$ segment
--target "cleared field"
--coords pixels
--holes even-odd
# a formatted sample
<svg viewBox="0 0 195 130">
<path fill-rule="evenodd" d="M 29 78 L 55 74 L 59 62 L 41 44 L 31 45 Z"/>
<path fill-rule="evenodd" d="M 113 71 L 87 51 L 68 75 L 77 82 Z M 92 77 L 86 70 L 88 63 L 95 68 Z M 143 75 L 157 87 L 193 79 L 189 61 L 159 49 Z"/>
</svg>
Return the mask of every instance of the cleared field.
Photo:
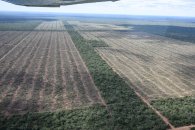
<svg viewBox="0 0 195 130">
<path fill-rule="evenodd" d="M 106 23 L 96 23 L 88 22 L 72 21 L 66 21 L 69 23 L 73 25 L 74 25 L 74 29 L 77 30 L 86 30 L 91 31 L 100 30 L 104 31 L 105 30 L 129 30 L 129 27 L 120 26 L 112 24 Z"/>
<path fill-rule="evenodd" d="M 135 86 L 135 88 L 145 96 L 150 99 L 162 98 L 173 97 L 181 97 L 193 95 L 195 94 L 195 80 L 194 82 L 195 74 L 194 76 L 195 68 L 195 61 L 193 57 L 195 54 L 195 46 L 190 43 L 181 43 L 178 41 L 167 39 L 160 37 L 147 34 L 137 33 L 130 34 L 125 38 L 116 40 L 115 36 L 111 37 L 113 34 L 109 33 L 110 39 L 102 38 L 112 47 L 110 48 L 106 48 L 98 49 L 98 51 L 109 63 L 112 66 L 117 70 L 124 76 L 128 78 Z M 97 33 L 101 36 L 105 36 L 105 34 Z"/>
<path fill-rule="evenodd" d="M 20 31 L 22 32 L 8 31 L 0 31 L 0 58 L 1 58 L 7 54 L 8 54 L 10 50 L 11 50 L 18 45 L 18 44 L 21 40 L 25 39 L 25 37 L 31 32 L 24 32 Z"/>
<path fill-rule="evenodd" d="M 0 60 L 0 109 L 1 113 L 6 115 L 15 114 L 22 114 L 27 112 L 31 112 L 54 111 L 61 109 L 71 109 L 83 106 L 90 106 L 98 103 L 102 104 L 102 101 L 98 91 L 86 67 L 68 33 L 59 31 L 35 31 L 31 32 L 15 32 L 18 37 L 10 39 L 10 41 L 0 43 L 4 46 L 7 44 L 13 44 L 13 47 L 9 49 L 6 53 L 2 54 Z M 25 34 L 27 36 L 18 39 Z M 11 32 L 4 32 L 7 33 L 13 33 Z M 5 49 L 2 47 L 1 50 Z M 1 37 L 3 39 L 7 39 L 5 38 Z"/>
<path fill-rule="evenodd" d="M 124 76 L 128 78 L 135 86 L 137 90 L 150 99 L 162 98 L 173 97 L 180 97 L 194 95 L 195 89 L 195 80 L 194 82 L 195 74 L 194 76 L 195 68 L 195 60 L 192 58 L 195 53 L 195 46 L 189 43 L 185 43 L 177 44 L 180 42 L 176 41 L 167 40 L 161 37 L 158 37 L 146 34 L 128 34 L 128 37 L 126 38 L 116 40 L 115 36 L 108 38 L 102 38 L 112 47 L 110 48 L 106 48 L 98 49 L 98 52 L 117 70 Z M 105 36 L 105 34 L 97 33 L 101 36 Z"/>
<path fill-rule="evenodd" d="M 130 82 L 134 84 L 134 89 L 135 89 L 148 99 L 151 100 L 162 98 L 177 97 L 181 97 L 195 95 L 195 59 L 194 60 L 195 52 L 195 45 L 191 43 L 170 39 L 163 37 L 146 33 L 136 32 L 128 32 L 106 31 L 94 31 L 96 32 L 88 31 L 81 31 L 82 35 L 85 35 L 85 38 L 92 40 L 100 39 L 106 42 L 110 47 L 97 48 L 98 53 L 107 61 L 109 65 L 113 67 L 122 77 L 127 78 Z M 84 30 L 84 27 L 80 26 L 76 26 L 78 30 Z"/>
<path fill-rule="evenodd" d="M 65 30 L 65 29 L 64 25 L 62 21 L 47 21 L 43 22 L 37 26 L 34 30 L 42 30 L 46 31 L 47 29 L 47 31 L 51 30 L 55 31 L 53 30 L 61 31 Z"/>
</svg>

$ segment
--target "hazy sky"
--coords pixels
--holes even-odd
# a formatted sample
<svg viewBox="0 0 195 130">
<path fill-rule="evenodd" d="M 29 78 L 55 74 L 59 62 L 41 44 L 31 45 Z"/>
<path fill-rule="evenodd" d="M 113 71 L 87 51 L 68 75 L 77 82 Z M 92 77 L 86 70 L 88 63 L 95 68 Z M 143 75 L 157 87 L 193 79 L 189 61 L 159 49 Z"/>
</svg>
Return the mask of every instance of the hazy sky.
<svg viewBox="0 0 195 130">
<path fill-rule="evenodd" d="M 161 15 L 168 16 L 191 16 L 195 17 L 195 0 L 122 0 L 115 2 L 105 2 L 97 3 L 83 4 L 77 5 L 63 6 L 59 8 L 56 7 L 50 8 L 27 7 L 19 6 L 7 3 L 0 0 L 0 11 L 18 11 L 33 12 L 31 11 L 38 12 L 36 11 L 43 12 L 54 12 L 75 13 L 86 13 L 107 14 L 117 14 L 138 15 Z"/>
</svg>

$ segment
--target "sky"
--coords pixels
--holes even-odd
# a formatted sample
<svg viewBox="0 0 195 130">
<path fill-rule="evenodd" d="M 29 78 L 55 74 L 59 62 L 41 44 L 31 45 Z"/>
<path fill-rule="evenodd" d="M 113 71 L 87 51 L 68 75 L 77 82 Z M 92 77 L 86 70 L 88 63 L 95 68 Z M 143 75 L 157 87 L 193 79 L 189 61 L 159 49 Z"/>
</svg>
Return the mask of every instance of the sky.
<svg viewBox="0 0 195 130">
<path fill-rule="evenodd" d="M 15 5 L 5 2 L 4 2 L 0 0 L 0 11 L 7 11 L 38 12 L 50 12 L 71 13 L 80 13 L 85 14 L 83 13 L 92 14 L 113 14 L 134 15 L 145 15 L 166 16 L 178 16 L 195 17 L 195 0 L 122 0 L 115 2 L 102 2 L 96 3 L 82 4 L 65 6 L 57 7 L 27 7 Z"/>
</svg>

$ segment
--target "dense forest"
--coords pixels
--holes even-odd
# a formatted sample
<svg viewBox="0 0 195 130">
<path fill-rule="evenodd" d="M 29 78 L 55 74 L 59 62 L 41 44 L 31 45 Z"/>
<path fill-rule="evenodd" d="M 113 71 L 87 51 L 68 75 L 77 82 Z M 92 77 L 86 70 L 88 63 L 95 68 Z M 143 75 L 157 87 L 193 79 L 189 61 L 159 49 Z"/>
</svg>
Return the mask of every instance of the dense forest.
<svg viewBox="0 0 195 130">
<path fill-rule="evenodd" d="M 135 32 L 139 31 L 155 34 L 171 38 L 187 42 L 190 42 L 195 43 L 195 36 L 194 38 L 195 32 L 195 28 L 193 27 L 186 27 L 172 26 L 156 25 L 136 25 L 124 24 L 121 26 L 128 26 L 133 27 L 133 31 L 135 31 Z"/>
</svg>

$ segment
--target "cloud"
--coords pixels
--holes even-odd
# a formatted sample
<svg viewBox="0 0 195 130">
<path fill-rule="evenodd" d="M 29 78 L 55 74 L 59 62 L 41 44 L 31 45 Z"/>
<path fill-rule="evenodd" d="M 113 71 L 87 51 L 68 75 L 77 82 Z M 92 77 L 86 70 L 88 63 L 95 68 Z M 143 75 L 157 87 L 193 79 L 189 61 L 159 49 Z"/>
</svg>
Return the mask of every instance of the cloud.
<svg viewBox="0 0 195 130">
<path fill-rule="evenodd" d="M 181 7 L 179 6 L 190 8 L 194 8 L 195 6 L 195 1 L 191 0 L 122 0 L 115 3 L 119 4 L 119 6 L 121 5 L 125 5 L 131 7 L 141 7 L 139 6 L 144 7 L 171 7 L 169 8 L 174 7 Z"/>
</svg>

